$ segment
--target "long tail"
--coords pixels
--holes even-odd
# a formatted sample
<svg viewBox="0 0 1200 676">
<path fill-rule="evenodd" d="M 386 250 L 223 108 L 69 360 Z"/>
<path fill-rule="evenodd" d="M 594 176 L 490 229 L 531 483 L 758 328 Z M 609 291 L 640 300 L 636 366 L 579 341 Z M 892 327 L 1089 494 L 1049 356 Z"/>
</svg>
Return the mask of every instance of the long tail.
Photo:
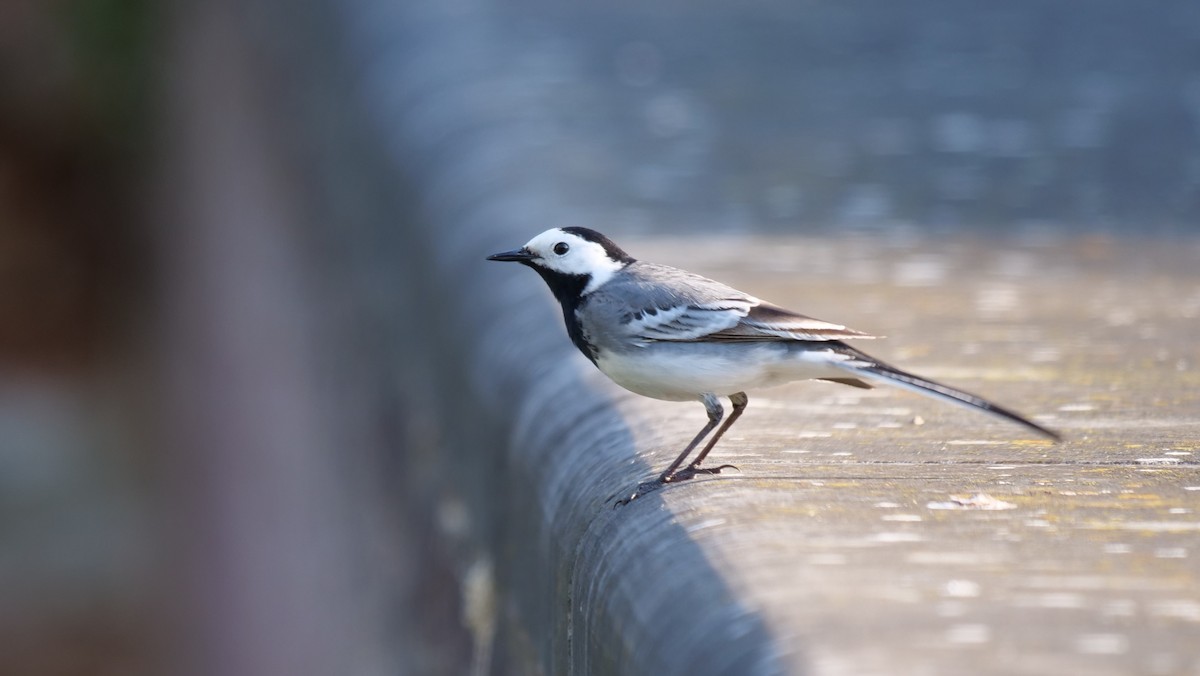
<svg viewBox="0 0 1200 676">
<path fill-rule="evenodd" d="M 877 381 L 964 407 L 982 411 L 1011 421 L 1026 427 L 1057 442 L 1063 441 L 1061 435 L 1018 414 L 978 396 L 904 371 L 883 363 L 841 342 L 835 347 L 835 352 L 850 358 L 835 365 L 868 381 Z"/>
</svg>

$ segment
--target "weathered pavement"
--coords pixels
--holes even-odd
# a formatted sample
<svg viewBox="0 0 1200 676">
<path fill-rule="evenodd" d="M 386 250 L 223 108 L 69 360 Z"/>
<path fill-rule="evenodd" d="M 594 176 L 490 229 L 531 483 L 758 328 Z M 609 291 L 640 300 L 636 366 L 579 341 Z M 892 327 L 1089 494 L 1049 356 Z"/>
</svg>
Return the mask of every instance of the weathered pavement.
<svg viewBox="0 0 1200 676">
<path fill-rule="evenodd" d="M 994 673 L 1180 674 L 1200 672 L 1200 276 L 1200 240 L 1134 243 L 1099 237 L 1014 236 L 998 242 L 958 236 L 942 239 L 865 234 L 842 238 L 749 239 L 622 240 L 633 256 L 689 268 L 798 311 L 889 338 L 860 344 L 867 352 L 907 369 L 976 392 L 1063 432 L 1067 442 L 1053 446 L 1017 426 L 898 391 L 806 383 L 751 394 L 747 412 L 711 455 L 711 463 L 735 463 L 741 471 L 672 486 L 624 509 L 660 511 L 690 535 L 748 613 L 760 618 L 797 673 L 835 674 Z M 650 467 L 660 471 L 704 420 L 700 405 L 661 403 L 629 395 L 619 404 L 635 425 L 635 444 Z"/>
</svg>

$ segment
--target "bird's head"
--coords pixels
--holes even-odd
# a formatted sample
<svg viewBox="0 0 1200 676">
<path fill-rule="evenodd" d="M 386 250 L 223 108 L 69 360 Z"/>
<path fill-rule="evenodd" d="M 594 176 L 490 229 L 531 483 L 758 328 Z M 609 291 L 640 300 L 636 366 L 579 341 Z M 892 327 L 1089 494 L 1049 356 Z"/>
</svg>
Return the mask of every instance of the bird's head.
<svg viewBox="0 0 1200 676">
<path fill-rule="evenodd" d="M 616 273 L 634 260 L 607 237 L 593 230 L 580 227 L 551 228 L 535 237 L 521 248 L 488 256 L 487 260 L 519 262 L 532 268 L 540 274 L 558 295 L 560 287 L 567 286 L 578 287 L 577 293 L 586 294 L 604 284 Z"/>
</svg>

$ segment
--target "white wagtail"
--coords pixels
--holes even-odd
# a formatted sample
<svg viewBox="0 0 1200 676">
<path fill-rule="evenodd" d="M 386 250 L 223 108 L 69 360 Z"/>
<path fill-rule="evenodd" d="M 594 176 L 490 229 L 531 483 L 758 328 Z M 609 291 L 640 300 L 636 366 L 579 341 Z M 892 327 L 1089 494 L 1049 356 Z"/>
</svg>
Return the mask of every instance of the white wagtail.
<svg viewBox="0 0 1200 676">
<path fill-rule="evenodd" d="M 732 466 L 700 468 L 708 453 L 744 410 L 749 400 L 744 390 L 806 379 L 830 381 L 862 388 L 884 383 L 1005 418 L 1059 442 L 1059 434 L 983 398 L 892 367 L 842 341 L 873 337 L 842 326 L 794 313 L 718 282 L 676 268 L 636 260 L 603 235 L 584 227 L 548 229 L 517 250 L 490 255 L 487 260 L 518 262 L 534 269 L 543 279 L 561 305 L 569 337 L 577 348 L 614 382 L 637 394 L 669 401 L 701 401 L 707 410 L 708 422 L 657 480 L 641 484 L 622 504 L 663 485 L 721 471 Z M 733 411 L 691 463 L 681 471 L 680 466 L 721 421 L 724 412 L 718 396 L 728 396 Z"/>
</svg>

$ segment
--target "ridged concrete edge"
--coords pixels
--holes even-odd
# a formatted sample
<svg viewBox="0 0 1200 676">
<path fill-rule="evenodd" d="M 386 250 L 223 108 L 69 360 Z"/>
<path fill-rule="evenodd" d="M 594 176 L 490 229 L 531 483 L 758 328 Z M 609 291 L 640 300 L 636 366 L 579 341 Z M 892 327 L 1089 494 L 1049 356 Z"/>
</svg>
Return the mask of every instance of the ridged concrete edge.
<svg viewBox="0 0 1200 676">
<path fill-rule="evenodd" d="M 570 191 L 559 170 L 557 147 L 568 139 L 554 125 L 556 99 L 563 84 L 521 65 L 521 54 L 502 49 L 486 12 L 467 3 L 390 3 L 379 0 L 354 0 L 335 8 L 345 34 L 342 49 L 365 123 L 397 175 L 406 177 L 421 207 L 420 222 L 406 233 L 414 253 L 405 276 L 417 301 L 428 364 L 428 383 L 444 442 L 439 449 L 443 489 L 467 503 L 475 541 L 494 562 L 500 601 L 500 653 L 509 672 L 679 674 L 762 674 L 782 672 L 769 632 L 758 615 L 741 605 L 689 535 L 655 495 L 620 511 L 611 509 L 611 496 L 647 475 L 649 469 L 636 458 L 630 425 L 652 425 L 652 420 L 626 420 L 613 404 L 615 393 L 568 344 L 558 311 L 539 280 L 528 271 L 484 262 L 485 254 L 515 246 L 550 224 L 576 222 L 580 216 L 557 199 Z M 544 116 L 545 124 L 530 125 L 534 115 Z M 572 145 L 589 142 L 572 135 Z"/>
</svg>

